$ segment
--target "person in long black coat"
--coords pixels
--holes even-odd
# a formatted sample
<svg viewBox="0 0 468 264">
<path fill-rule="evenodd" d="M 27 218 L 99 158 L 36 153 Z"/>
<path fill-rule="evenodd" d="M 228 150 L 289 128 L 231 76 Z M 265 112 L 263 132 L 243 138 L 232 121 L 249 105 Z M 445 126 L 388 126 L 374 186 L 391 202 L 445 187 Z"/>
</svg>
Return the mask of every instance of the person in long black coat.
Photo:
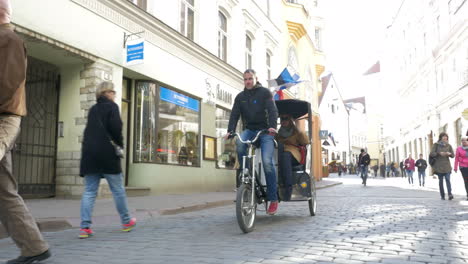
<svg viewBox="0 0 468 264">
<path fill-rule="evenodd" d="M 97 102 L 89 111 L 87 123 L 84 132 L 84 136 L 82 144 L 82 156 L 80 166 L 80 175 L 85 178 L 85 188 L 81 202 L 81 221 L 80 238 L 86 238 L 93 234 L 93 232 L 90 227 L 92 222 L 91 217 L 101 178 L 106 178 L 113 195 L 115 203 L 121 219 L 122 226 L 122 231 L 130 231 L 136 224 L 136 219 L 130 217 L 127 204 L 127 199 L 123 182 L 123 177 L 121 165 L 121 160 L 116 151 L 115 145 L 123 149 L 122 122 L 120 116 L 118 105 L 114 102 L 115 98 L 115 91 L 111 82 L 104 82 L 99 85 L 96 94 Z"/>
</svg>

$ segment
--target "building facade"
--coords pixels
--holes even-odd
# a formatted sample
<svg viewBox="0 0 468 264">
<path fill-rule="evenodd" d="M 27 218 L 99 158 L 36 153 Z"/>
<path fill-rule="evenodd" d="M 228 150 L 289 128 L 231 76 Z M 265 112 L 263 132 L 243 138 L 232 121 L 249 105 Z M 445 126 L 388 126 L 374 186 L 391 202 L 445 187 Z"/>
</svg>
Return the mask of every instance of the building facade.
<svg viewBox="0 0 468 264">
<path fill-rule="evenodd" d="M 466 134 L 468 126 L 467 122 L 463 115 L 468 107 L 467 95 L 468 73 L 468 51 L 466 43 L 468 43 L 468 7 L 465 1 L 430 0 L 432 1 L 403 1 L 400 8 L 393 21 L 387 30 L 386 42 L 388 46 L 385 48 L 382 66 L 383 84 L 388 92 L 397 88 L 397 94 L 396 98 L 400 103 L 391 114 L 398 117 L 385 119 L 394 122 L 385 124 L 385 156 L 388 161 L 402 161 L 411 153 L 415 157 L 422 153 L 427 160 L 431 147 L 438 139 L 439 132 L 446 132 L 449 136 L 449 142 L 454 147 L 460 144 L 460 137 Z"/>
<path fill-rule="evenodd" d="M 282 68 L 288 66 L 293 68 L 301 78 L 303 82 L 284 91 L 285 98 L 292 98 L 304 100 L 310 102 L 312 107 L 312 140 L 310 152 L 312 156 L 312 168 L 308 168 L 318 181 L 322 176 L 321 147 L 319 136 L 320 126 L 319 106 L 318 99 L 321 89 L 320 76 L 324 70 L 325 56 L 322 45 L 322 36 L 325 25 L 320 4 L 320 1 L 290 0 L 282 0 L 280 1 L 264 1 L 270 3 L 277 2 L 281 4 L 281 19 L 283 23 L 280 28 L 282 33 L 280 42 L 281 52 L 280 64 Z M 278 72 L 270 76 L 272 80 L 277 77 L 280 72 Z M 307 128 L 303 123 L 299 122 L 299 126 Z"/>
<path fill-rule="evenodd" d="M 339 89 L 331 72 L 321 77 L 322 83 L 322 93 L 319 99 L 319 110 L 321 122 L 321 129 L 326 135 L 325 139 L 322 138 L 322 163 L 324 166 L 337 162 L 345 165 L 349 163 L 351 150 L 350 138 L 351 138 L 349 122 L 349 114 Z"/>
<path fill-rule="evenodd" d="M 80 197 L 84 184 L 79 174 L 81 142 L 89 108 L 95 103 L 96 86 L 103 81 L 112 81 L 115 85 L 123 122 L 126 154 L 122 162 L 128 192 L 140 189 L 147 193 L 223 191 L 232 189 L 235 183 L 235 150 L 233 141 L 224 142 L 220 137 L 225 134 L 230 111 L 234 98 L 243 88 L 242 72 L 247 68 L 256 68 L 260 82 L 265 83 L 270 72 L 279 73 L 283 67 L 281 50 L 282 2 L 225 0 L 213 1 L 182 0 L 178 1 L 76 0 L 55 0 L 33 1 L 20 0 L 12 2 L 13 8 L 12 22 L 16 27 L 16 32 L 25 40 L 29 57 L 27 88 L 29 114 L 23 121 L 22 132 L 14 153 L 15 169 L 22 195 L 35 197 L 46 196 Z M 143 63 L 132 65 L 126 61 L 132 56 L 123 52 L 134 48 L 128 44 L 137 42 L 143 40 Z M 100 194 L 109 193 L 104 183 Z M 45 5 L 48 12 L 39 12 Z"/>
</svg>

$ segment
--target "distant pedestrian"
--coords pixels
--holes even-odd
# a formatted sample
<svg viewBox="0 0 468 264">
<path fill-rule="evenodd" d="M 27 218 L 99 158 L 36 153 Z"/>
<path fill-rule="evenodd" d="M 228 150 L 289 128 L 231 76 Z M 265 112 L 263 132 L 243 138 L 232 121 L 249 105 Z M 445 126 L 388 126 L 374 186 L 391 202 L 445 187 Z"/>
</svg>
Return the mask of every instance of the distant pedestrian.
<svg viewBox="0 0 468 264">
<path fill-rule="evenodd" d="M 444 178 L 447 186 L 448 197 L 451 201 L 453 198 L 450 180 L 450 176 L 452 169 L 449 159 L 449 157 L 454 158 L 454 152 L 452 146 L 448 142 L 448 136 L 445 132 L 441 132 L 439 136 L 439 140 L 432 147 L 430 154 L 430 156 L 435 158 L 435 162 L 432 166 L 434 173 L 438 176 L 439 180 L 439 187 L 441 199 L 445 201 L 444 183 Z"/>
<path fill-rule="evenodd" d="M 462 137 L 462 145 L 457 148 L 455 156 L 454 169 L 456 173 L 459 167 L 464 180 L 464 181 L 466 193 L 467 193 L 467 201 L 468 199 L 468 137 Z"/>
<path fill-rule="evenodd" d="M 117 104 L 114 102 L 116 93 L 111 82 L 102 82 L 98 87 L 96 94 L 97 103 L 89 111 L 87 123 L 84 132 L 84 136 L 82 146 L 82 155 L 80 167 L 80 175 L 84 177 L 85 187 L 81 202 L 81 226 L 79 238 L 87 238 L 94 233 L 91 229 L 91 217 L 101 178 L 105 178 L 108 183 L 114 199 L 116 207 L 119 213 L 122 226 L 122 231 L 127 232 L 131 230 L 136 224 L 136 219 L 130 217 L 127 205 L 127 199 L 123 182 L 120 154 L 115 146 L 118 146 L 123 149 L 122 122 Z"/>
<path fill-rule="evenodd" d="M 404 165 L 409 184 L 413 185 L 414 184 L 413 179 L 413 174 L 415 170 L 415 161 L 412 157 L 412 156 L 411 152 L 406 160 L 405 159 Z"/>
<path fill-rule="evenodd" d="M 407 177 L 407 174 L 406 174 L 404 161 L 401 161 L 399 164 L 400 169 L 401 173 L 401 177 Z"/>
<path fill-rule="evenodd" d="M 14 33 L 13 27 L 10 23 L 11 8 L 9 0 L 0 0 L 0 122 L 0 221 L 7 232 L 20 250 L 20 256 L 5 263 L 10 264 L 30 263 L 47 259 L 51 256 L 48 244 L 43 238 L 35 220 L 26 206 L 23 199 L 18 193 L 18 185 L 12 171 L 12 150 L 20 131 L 21 118 L 27 114 L 25 87 L 27 63 L 26 51 L 22 39 Z"/>
<path fill-rule="evenodd" d="M 365 187 L 366 185 L 368 174 L 368 168 L 370 161 L 370 157 L 368 153 L 363 149 L 361 149 L 361 152 L 359 156 L 358 164 L 358 168 L 359 168 L 362 180 L 362 183 Z"/>
<path fill-rule="evenodd" d="M 423 159 L 423 154 L 421 154 L 420 153 L 419 158 L 416 162 L 415 165 L 418 169 L 418 172 L 419 186 L 425 186 L 425 171 L 428 165 L 427 166 L 427 161 Z"/>
<path fill-rule="evenodd" d="M 386 167 L 384 163 L 383 162 L 380 166 L 380 176 L 384 178 L 385 178 L 385 175 Z"/>
<path fill-rule="evenodd" d="M 374 177 L 377 177 L 377 174 L 379 166 L 377 164 L 372 167 L 372 168 L 374 172 Z"/>
</svg>

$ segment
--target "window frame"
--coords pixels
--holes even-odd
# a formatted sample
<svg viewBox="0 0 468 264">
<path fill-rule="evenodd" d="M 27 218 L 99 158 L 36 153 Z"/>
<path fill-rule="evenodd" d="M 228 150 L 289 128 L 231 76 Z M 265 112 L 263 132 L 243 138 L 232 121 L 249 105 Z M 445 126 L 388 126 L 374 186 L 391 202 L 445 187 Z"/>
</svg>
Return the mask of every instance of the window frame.
<svg viewBox="0 0 468 264">
<path fill-rule="evenodd" d="M 202 119 L 202 111 L 201 107 L 202 103 L 202 99 L 170 85 L 168 85 L 162 82 L 150 80 L 135 80 L 135 99 L 137 98 L 139 90 L 138 89 L 138 83 L 143 82 L 155 84 L 156 88 L 156 92 L 155 109 L 155 122 L 156 126 L 155 130 L 156 136 L 159 134 L 160 128 L 160 104 L 161 100 L 160 96 L 161 86 L 172 91 L 189 97 L 198 101 L 200 109 L 198 112 L 198 128 L 197 135 L 198 149 L 197 154 L 198 164 L 189 166 L 185 165 L 172 163 L 168 163 L 144 161 L 139 161 L 136 159 L 137 127 L 137 118 L 138 117 L 134 116 L 133 120 L 135 120 L 133 130 L 133 157 L 132 162 L 135 164 L 150 164 L 159 165 L 178 166 L 196 168 L 200 168 L 202 161 L 201 153 L 202 143 L 201 135 Z M 133 103 L 133 112 L 135 116 L 138 112 L 137 107 L 138 103 Z"/>
<path fill-rule="evenodd" d="M 179 17 L 179 32 L 186 37 L 193 41 L 195 38 L 195 20 L 196 13 L 195 4 L 195 0 L 191 0 L 194 2 L 193 6 L 190 2 L 189 4 L 189 0 L 180 0 Z M 192 27 L 190 28 L 189 25 L 189 11 L 193 11 L 193 15 L 191 23 Z M 191 29 L 191 32 L 188 30 Z M 184 16 L 182 19 L 182 15 Z"/>
<path fill-rule="evenodd" d="M 245 55 L 245 63 L 246 69 L 252 69 L 253 61 L 253 38 L 248 34 L 244 35 L 246 36 Z M 250 48 L 249 46 L 250 43 Z"/>
<path fill-rule="evenodd" d="M 223 11 L 219 10 L 218 11 L 218 40 L 218 58 L 219 58 L 224 61 L 227 62 L 228 52 L 227 53 L 228 47 L 228 20 L 228 16 Z M 225 23 L 225 29 L 221 27 L 221 19 L 224 19 Z"/>
</svg>

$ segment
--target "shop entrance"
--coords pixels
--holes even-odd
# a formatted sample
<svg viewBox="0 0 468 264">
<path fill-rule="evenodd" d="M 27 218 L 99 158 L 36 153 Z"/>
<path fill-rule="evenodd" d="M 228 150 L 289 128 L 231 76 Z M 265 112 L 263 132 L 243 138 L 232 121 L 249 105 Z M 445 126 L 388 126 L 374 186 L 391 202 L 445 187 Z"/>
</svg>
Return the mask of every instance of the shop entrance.
<svg viewBox="0 0 468 264">
<path fill-rule="evenodd" d="M 29 57 L 28 64 L 26 86 L 27 116 L 22 119 L 21 128 L 21 132 L 12 153 L 13 163 L 13 171 L 19 185 L 19 193 L 26 198 L 30 198 L 51 197 L 55 195 L 56 156 L 57 150 L 57 129 L 59 86 L 60 81 L 57 67 L 42 61 Z"/>
</svg>

